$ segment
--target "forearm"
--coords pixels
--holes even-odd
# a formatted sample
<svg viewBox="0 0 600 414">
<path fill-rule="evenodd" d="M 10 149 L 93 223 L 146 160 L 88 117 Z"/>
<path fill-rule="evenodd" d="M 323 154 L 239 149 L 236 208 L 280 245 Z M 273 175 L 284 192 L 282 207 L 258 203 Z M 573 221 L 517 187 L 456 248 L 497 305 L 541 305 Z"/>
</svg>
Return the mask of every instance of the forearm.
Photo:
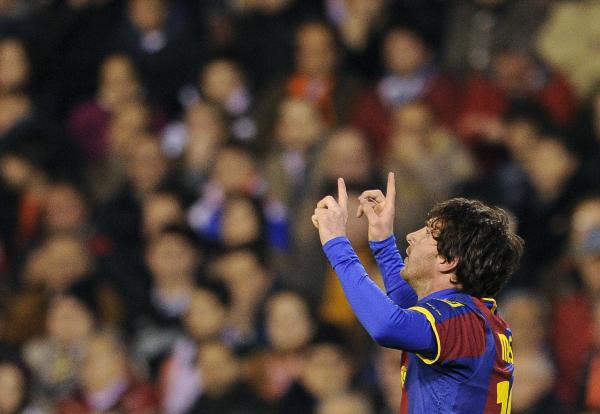
<svg viewBox="0 0 600 414">
<path fill-rule="evenodd" d="M 427 320 L 422 314 L 399 307 L 370 279 L 348 241 L 345 237 L 338 237 L 324 244 L 324 251 L 339 277 L 347 298 L 354 312 L 361 323 L 372 337 L 381 345 L 401 349 L 412 352 L 427 353 L 435 352 L 437 347 L 433 333 Z"/>
<path fill-rule="evenodd" d="M 413 289 L 402 277 L 400 273 L 404 265 L 403 260 L 397 247 L 395 238 L 393 235 L 382 241 L 370 241 L 369 244 L 381 272 L 387 295 L 399 306 L 403 308 L 409 308 L 417 303 L 418 297 Z"/>
</svg>

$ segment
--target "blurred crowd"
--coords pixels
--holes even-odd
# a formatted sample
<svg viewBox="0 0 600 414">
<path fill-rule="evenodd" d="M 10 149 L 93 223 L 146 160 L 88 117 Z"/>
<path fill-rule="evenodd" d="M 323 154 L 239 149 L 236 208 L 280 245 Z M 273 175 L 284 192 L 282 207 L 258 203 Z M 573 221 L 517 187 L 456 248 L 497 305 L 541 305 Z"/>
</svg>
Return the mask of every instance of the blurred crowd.
<svg viewBox="0 0 600 414">
<path fill-rule="evenodd" d="M 0 413 L 331 414 L 397 414 L 401 396 L 400 351 L 375 347 L 355 319 L 334 274 L 326 262 L 310 218 L 317 200 L 335 191 L 337 176 L 346 178 L 352 212 L 363 189 L 380 188 L 387 171 L 395 171 L 398 195 L 395 231 L 401 252 L 406 248 L 405 234 L 423 225 L 427 211 L 436 202 L 455 196 L 478 198 L 508 209 L 527 247 L 521 268 L 502 292 L 500 310 L 513 328 L 516 364 L 512 414 L 588 413 L 600 411 L 600 24 L 600 1 L 584 0 L 0 0 Z M 347 233 L 373 279 L 381 282 L 367 242 L 366 221 L 350 216 Z"/>
</svg>

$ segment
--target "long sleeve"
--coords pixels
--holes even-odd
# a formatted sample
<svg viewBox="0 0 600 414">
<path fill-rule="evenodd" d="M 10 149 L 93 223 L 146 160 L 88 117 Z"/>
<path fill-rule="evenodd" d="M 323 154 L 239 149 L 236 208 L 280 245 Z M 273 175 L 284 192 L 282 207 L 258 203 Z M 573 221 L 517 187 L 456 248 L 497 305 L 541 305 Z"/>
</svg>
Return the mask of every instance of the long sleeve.
<svg viewBox="0 0 600 414">
<path fill-rule="evenodd" d="M 371 241 L 369 244 L 381 272 L 388 297 L 389 297 L 399 306 L 403 308 L 408 308 L 417 304 L 418 298 L 412 287 L 401 277 L 400 272 L 404 266 L 403 260 L 397 247 L 395 238 L 393 235 L 382 241 Z"/>
<path fill-rule="evenodd" d="M 347 238 L 343 237 L 338 237 L 326 243 L 323 248 L 326 255 L 337 273 L 347 298 L 354 312 L 361 323 L 374 340 L 381 345 L 427 355 L 436 354 L 438 347 L 431 324 L 423 313 L 409 309 L 404 309 L 393 302 L 368 276 L 363 266 L 351 246 Z"/>
</svg>

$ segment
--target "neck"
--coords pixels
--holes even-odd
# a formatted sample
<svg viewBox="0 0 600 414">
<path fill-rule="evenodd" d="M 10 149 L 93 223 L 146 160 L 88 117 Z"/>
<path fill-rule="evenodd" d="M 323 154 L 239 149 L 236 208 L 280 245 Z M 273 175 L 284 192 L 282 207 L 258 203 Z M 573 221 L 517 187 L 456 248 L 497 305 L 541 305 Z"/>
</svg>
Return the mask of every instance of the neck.
<svg viewBox="0 0 600 414">
<path fill-rule="evenodd" d="M 460 288 L 460 285 L 454 284 L 450 282 L 452 278 L 447 275 L 442 275 L 445 277 L 438 277 L 431 279 L 421 279 L 413 280 L 409 283 L 417 295 L 419 301 L 426 297 L 435 292 L 443 290 L 450 289 Z"/>
</svg>

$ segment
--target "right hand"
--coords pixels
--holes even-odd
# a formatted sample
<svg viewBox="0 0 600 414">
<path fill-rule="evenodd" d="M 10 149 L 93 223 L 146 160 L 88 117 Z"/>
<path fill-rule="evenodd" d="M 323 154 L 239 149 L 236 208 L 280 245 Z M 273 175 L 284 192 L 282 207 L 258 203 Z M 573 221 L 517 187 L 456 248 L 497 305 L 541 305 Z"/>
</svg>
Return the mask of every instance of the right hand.
<svg viewBox="0 0 600 414">
<path fill-rule="evenodd" d="M 357 210 L 358 219 L 364 215 L 368 218 L 368 237 L 370 241 L 380 241 L 385 239 L 393 234 L 393 230 L 395 211 L 395 198 L 396 197 L 394 172 L 388 173 L 386 196 L 379 190 L 368 190 L 363 192 L 359 197 L 360 204 Z"/>
</svg>

